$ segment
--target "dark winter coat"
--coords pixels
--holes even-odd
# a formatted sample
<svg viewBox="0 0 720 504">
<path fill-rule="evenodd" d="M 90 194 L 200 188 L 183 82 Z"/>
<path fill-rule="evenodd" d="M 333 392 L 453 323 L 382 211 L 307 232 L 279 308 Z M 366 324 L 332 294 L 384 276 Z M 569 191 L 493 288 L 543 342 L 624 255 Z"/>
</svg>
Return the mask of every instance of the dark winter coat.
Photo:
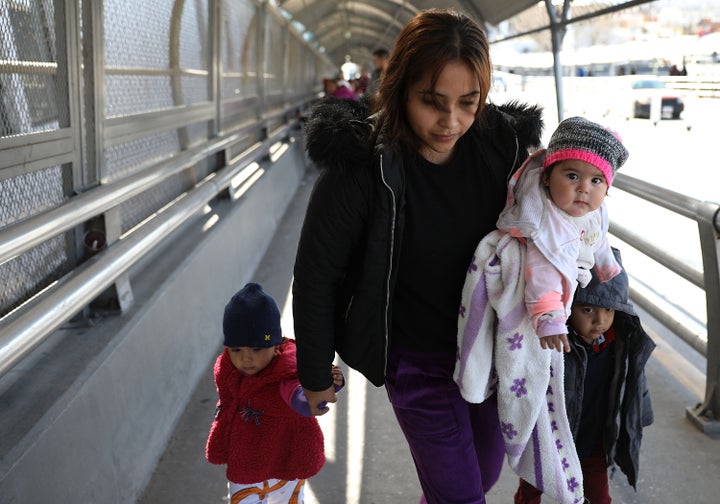
<svg viewBox="0 0 720 504">
<path fill-rule="evenodd" d="M 574 303 L 616 309 L 613 327 L 616 341 L 606 350 L 613 352 L 609 363 L 611 367 L 608 397 L 608 415 L 604 422 L 603 435 L 603 444 L 609 467 L 618 466 L 627 477 L 628 483 L 634 487 L 637 482 L 639 467 L 639 454 L 642 438 L 643 427 L 650 425 L 654 418 L 650 395 L 644 370 L 647 362 L 656 345 L 642 327 L 640 320 L 628 300 L 628 285 L 627 276 L 624 272 L 606 283 L 598 283 L 595 277 L 585 289 L 578 288 Z M 565 354 L 565 395 L 569 422 L 575 437 L 580 427 L 587 356 L 585 347 L 571 339 L 572 352 Z M 612 250 L 620 263 L 620 255 L 616 248 Z"/>
<path fill-rule="evenodd" d="M 336 351 L 347 365 L 361 372 L 376 386 L 384 385 L 386 357 L 390 336 L 391 306 L 404 221 L 404 172 L 403 157 L 380 142 L 371 146 L 373 122 L 368 118 L 369 110 L 359 101 L 325 99 L 313 109 L 306 125 L 306 144 L 309 156 L 321 170 L 311 196 L 304 222 L 294 270 L 293 309 L 298 352 L 298 375 L 303 386 L 311 390 L 324 390 L 332 385 L 332 378 L 328 372 Z M 527 158 L 529 149 L 539 145 L 542 126 L 541 109 L 512 102 L 502 106 L 488 105 L 467 133 L 489 166 L 486 183 L 495 185 L 501 194 L 505 194 L 509 175 Z"/>
</svg>

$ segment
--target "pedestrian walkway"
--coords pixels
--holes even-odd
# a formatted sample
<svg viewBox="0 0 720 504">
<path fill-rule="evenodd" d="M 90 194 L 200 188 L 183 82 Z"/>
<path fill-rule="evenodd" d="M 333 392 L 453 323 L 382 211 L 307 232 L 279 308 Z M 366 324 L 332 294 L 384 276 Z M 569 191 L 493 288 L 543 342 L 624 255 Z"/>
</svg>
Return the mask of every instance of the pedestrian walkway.
<svg viewBox="0 0 720 504">
<path fill-rule="evenodd" d="M 614 504 L 720 504 L 720 435 L 705 435 L 698 430 L 685 418 L 685 409 L 697 403 L 703 395 L 705 361 L 675 337 L 665 331 L 645 314 L 641 313 L 644 325 L 658 345 L 647 367 L 648 380 L 654 403 L 655 423 L 646 429 L 641 456 L 638 490 L 634 492 L 619 471 L 611 480 L 611 492 Z M 358 374 L 341 363 L 346 374 L 347 386 L 330 412 L 319 419 L 325 435 L 327 463 L 319 474 L 307 483 L 306 504 L 417 504 L 421 494 L 409 451 L 395 420 L 384 389 L 375 387 Z M 216 394 L 212 378 L 212 362 L 208 367 L 192 396 L 141 499 L 140 504 L 192 503 L 199 504 L 226 503 L 224 467 L 211 465 L 204 458 L 205 441 L 215 408 Z M 310 172 L 290 204 L 264 259 L 253 277 L 284 307 L 283 328 L 287 336 L 292 336 L 289 295 L 295 251 L 306 204 L 316 173 Z M 510 504 L 518 479 L 506 465 L 500 480 L 487 497 L 488 504 Z"/>
</svg>

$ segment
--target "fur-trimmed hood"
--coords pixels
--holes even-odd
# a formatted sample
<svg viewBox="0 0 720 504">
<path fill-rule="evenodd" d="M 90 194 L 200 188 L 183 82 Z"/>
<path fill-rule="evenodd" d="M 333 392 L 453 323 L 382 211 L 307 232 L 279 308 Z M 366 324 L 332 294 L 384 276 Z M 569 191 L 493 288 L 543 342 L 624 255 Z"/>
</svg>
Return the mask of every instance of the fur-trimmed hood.
<svg viewBox="0 0 720 504">
<path fill-rule="evenodd" d="M 516 131 L 518 139 L 520 145 L 526 148 L 532 147 L 537 148 L 541 146 L 541 137 L 544 124 L 542 117 L 543 110 L 541 106 L 522 103 L 517 100 L 513 100 L 501 105 L 489 104 L 485 107 L 481 121 L 487 121 L 491 123 L 494 120 L 499 120 L 505 123 Z"/>
<path fill-rule="evenodd" d="M 373 151 L 372 134 L 374 125 L 371 116 L 371 105 L 368 99 L 355 100 L 332 97 L 325 97 L 313 107 L 305 125 L 305 139 L 306 149 L 311 160 L 321 169 L 330 167 L 337 168 L 366 165 Z M 487 128 L 491 131 L 508 127 L 514 131 L 518 141 L 518 146 L 527 149 L 540 146 L 543 124 L 541 107 L 512 101 L 502 105 L 486 104 L 481 117 L 474 123 L 473 128 Z"/>
<path fill-rule="evenodd" d="M 305 141 L 306 149 L 310 158 L 319 168 L 336 167 L 354 165 L 370 158 L 373 124 L 370 118 L 371 110 L 370 102 L 366 99 L 357 100 L 339 98 L 330 96 L 322 99 L 313 107 L 305 125 Z"/>
</svg>

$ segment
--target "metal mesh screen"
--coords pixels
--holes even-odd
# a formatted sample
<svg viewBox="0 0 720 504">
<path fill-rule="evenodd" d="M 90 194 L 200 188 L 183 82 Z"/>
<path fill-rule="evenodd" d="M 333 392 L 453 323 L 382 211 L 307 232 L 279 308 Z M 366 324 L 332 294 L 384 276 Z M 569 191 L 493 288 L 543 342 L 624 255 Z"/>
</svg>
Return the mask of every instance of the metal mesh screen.
<svg viewBox="0 0 720 504">
<path fill-rule="evenodd" d="M 185 2 L 180 28 L 178 64 L 182 72 L 191 71 L 190 75 L 182 75 L 181 82 L 182 96 L 176 96 L 176 105 L 191 105 L 209 100 L 209 66 L 211 61 L 209 28 L 208 23 L 208 9 L 207 0 L 198 0 L 191 2 Z"/>
<path fill-rule="evenodd" d="M 60 235 L 41 244 L 30 251 L 0 265 L 0 318 L 69 270 L 67 251 L 69 235 Z M 62 166 L 37 171 L 0 181 L 0 221 L 4 226 L 19 221 L 36 214 L 43 210 L 56 206 L 63 201 L 63 177 Z"/>
<path fill-rule="evenodd" d="M 124 0 L 108 0 L 103 3 L 106 71 L 105 84 L 106 88 L 105 103 L 107 117 L 119 116 L 168 108 L 173 106 L 170 77 L 169 72 L 169 22 L 172 12 L 172 0 L 155 0 L 137 3 L 130 9 Z"/>
<path fill-rule="evenodd" d="M 54 2 L 50 0 L 28 2 L 0 2 L 0 99 L 0 137 L 5 137 L 54 130 L 61 126 L 69 125 L 67 90 L 67 79 L 64 70 L 58 75 L 58 51 L 56 44 Z M 59 39 L 64 44 L 64 36 Z M 60 52 L 64 56 L 64 46 Z"/>
<path fill-rule="evenodd" d="M 170 80 L 169 76 L 119 75 L 107 74 L 106 79 L 106 112 L 108 117 L 120 116 L 171 108 L 173 104 Z"/>
<path fill-rule="evenodd" d="M 289 43 L 287 44 L 288 60 L 288 77 L 285 86 L 285 91 L 288 96 L 293 96 L 299 92 L 299 87 L 301 83 L 302 74 L 292 72 L 302 68 L 302 48 L 296 37 L 291 35 L 289 38 Z"/>
<path fill-rule="evenodd" d="M 108 182 L 124 178 L 169 158 L 180 151 L 177 132 L 173 130 L 148 137 L 144 137 L 128 142 L 106 148 L 104 152 L 104 157 L 108 175 Z M 142 194 L 123 204 L 120 208 L 122 232 L 126 232 L 173 199 L 190 185 L 186 183 L 183 188 L 167 180 L 161 184 L 154 186 Z"/>
<path fill-rule="evenodd" d="M 182 12 L 173 12 L 174 1 L 168 0 L 157 0 L 139 3 L 130 10 L 124 0 L 111 0 L 104 3 L 106 72 L 106 116 L 111 117 L 165 109 L 180 105 L 190 105 L 209 100 L 208 75 L 208 28 L 207 1 L 184 2 Z"/>
<path fill-rule="evenodd" d="M 281 92 L 283 88 L 284 76 L 284 53 L 286 28 L 279 24 L 278 20 L 272 16 L 268 16 L 267 19 L 264 60 L 266 65 L 265 70 L 264 83 L 267 95 L 271 95 Z"/>
<path fill-rule="evenodd" d="M 107 170 L 107 182 L 112 182 L 131 175 L 168 158 L 179 151 L 179 145 L 177 135 L 174 131 L 142 138 L 109 147 L 104 150 L 104 157 Z"/>
<path fill-rule="evenodd" d="M 288 75 L 286 87 L 286 91 L 290 97 L 300 96 L 311 92 L 318 81 L 318 75 L 322 75 L 315 72 L 315 55 L 296 37 L 291 35 L 288 47 Z"/>
<path fill-rule="evenodd" d="M 0 181 L 0 193 L 2 197 L 0 201 L 0 221 L 4 226 L 24 219 L 61 203 L 64 199 L 62 174 L 61 167 L 57 166 L 48 169 L 30 172 L 19 176 Z"/>
<path fill-rule="evenodd" d="M 249 0 L 224 0 L 222 7 L 222 34 L 220 47 L 222 63 L 221 73 L 220 98 L 223 103 L 223 129 L 247 119 L 254 117 L 254 110 L 250 107 L 240 105 L 243 100 L 258 97 L 257 60 L 257 35 L 258 21 L 256 8 L 253 2 Z"/>
<path fill-rule="evenodd" d="M 181 173 L 172 176 L 164 180 L 162 184 L 162 190 L 158 190 L 150 189 L 127 201 L 119 206 L 122 224 L 122 233 L 125 233 L 157 211 L 187 190 L 191 185 L 185 175 Z"/>
<path fill-rule="evenodd" d="M 30 150 L 36 139 L 31 134 L 49 132 L 70 126 L 65 33 L 63 12 L 54 12 L 54 0 L 40 0 L 31 2 L 0 2 L 0 138 L 15 137 L 15 144 Z M 68 245 L 71 235 L 58 236 L 0 265 L 0 317 L 8 313 L 69 270 Z M 0 176 L 0 228 L 25 219 L 63 203 L 69 178 L 69 166 L 55 165 L 45 169 L 36 163 L 31 167 L 22 167 L 19 174 L 11 176 Z"/>
<path fill-rule="evenodd" d="M 103 25 L 105 45 L 105 61 L 107 67 L 143 69 L 169 69 L 169 47 L 170 21 L 172 17 L 173 0 L 152 0 L 141 2 L 134 2 L 131 9 L 125 0 L 105 0 L 103 4 L 104 21 Z"/>
<path fill-rule="evenodd" d="M 87 3 L 82 0 L 0 0 L 0 156 L 5 153 L 0 169 L 0 193 L 0 228 L 63 204 L 77 191 L 92 190 L 94 183 L 116 183 L 205 141 L 217 131 L 207 105 L 214 95 L 212 74 L 217 71 L 222 109 L 220 131 L 255 122 L 260 109 L 277 109 L 291 96 L 300 95 L 315 82 L 316 55 L 305 46 L 300 36 L 290 35 L 284 19 L 273 8 L 253 0 L 221 0 L 220 68 L 214 68 L 211 0 L 146 0 L 138 2 L 115 0 Z M 76 227 L 0 265 L 0 318 L 71 270 L 84 255 L 79 238 L 85 224 Z M 128 232 L 160 210 L 215 169 L 216 157 L 210 157 L 119 205 L 117 215 L 121 233 Z M 230 158 L 264 137 L 264 132 L 256 130 L 227 150 Z M 84 31 L 83 24 L 97 21 L 102 25 Z M 94 104 L 94 96 L 101 96 L 102 103 Z M 87 215 L 89 221 L 103 216 Z M 165 111 L 180 119 L 176 123 Z"/>
<path fill-rule="evenodd" d="M 181 68 L 202 69 L 207 71 L 211 60 L 209 47 L 208 6 L 207 0 L 195 0 L 190 2 L 185 2 L 181 22 L 179 63 Z"/>
<path fill-rule="evenodd" d="M 65 252 L 67 235 L 60 235 L 40 244 L 36 248 L 0 265 L 0 276 L 4 280 L 0 291 L 0 317 L 4 316 L 70 270 Z"/>
<path fill-rule="evenodd" d="M 150 0 L 128 10 L 125 0 L 108 0 L 104 6 L 106 69 L 106 112 L 108 117 L 119 117 L 195 104 L 209 101 L 209 65 L 211 60 L 209 50 L 208 5 L 207 0 L 178 3 L 171 0 Z M 189 145 L 208 139 L 207 124 L 193 124 L 188 126 L 140 138 L 109 147 L 104 152 L 106 179 L 110 182 L 124 178 L 175 154 Z M 186 174 L 179 174 L 148 190 L 120 206 L 121 226 L 122 232 L 128 231 L 192 186 L 193 181 Z"/>
<path fill-rule="evenodd" d="M 104 3 L 105 54 L 106 62 L 106 116 L 113 117 L 165 109 L 180 105 L 189 105 L 209 100 L 208 75 L 209 56 L 207 0 L 184 2 L 182 12 L 174 12 L 173 7 L 176 3 L 171 0 L 155 0 L 139 3 L 130 10 L 124 0 L 109 0 Z"/>
</svg>

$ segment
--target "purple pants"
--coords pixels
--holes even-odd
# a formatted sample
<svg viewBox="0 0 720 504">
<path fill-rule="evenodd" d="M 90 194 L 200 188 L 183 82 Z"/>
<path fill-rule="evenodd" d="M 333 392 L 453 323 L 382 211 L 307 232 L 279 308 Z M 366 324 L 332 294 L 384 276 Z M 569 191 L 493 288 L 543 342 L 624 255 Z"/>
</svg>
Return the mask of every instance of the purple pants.
<svg viewBox="0 0 720 504">
<path fill-rule="evenodd" d="M 469 403 L 463 399 L 452 377 L 455 365 L 455 352 L 418 352 L 394 348 L 388 357 L 386 388 L 400 426 L 408 442 L 427 504 L 485 504 L 485 494 L 499 479 L 505 453 L 503 440 L 499 425 L 496 394 L 480 404 Z"/>
</svg>

